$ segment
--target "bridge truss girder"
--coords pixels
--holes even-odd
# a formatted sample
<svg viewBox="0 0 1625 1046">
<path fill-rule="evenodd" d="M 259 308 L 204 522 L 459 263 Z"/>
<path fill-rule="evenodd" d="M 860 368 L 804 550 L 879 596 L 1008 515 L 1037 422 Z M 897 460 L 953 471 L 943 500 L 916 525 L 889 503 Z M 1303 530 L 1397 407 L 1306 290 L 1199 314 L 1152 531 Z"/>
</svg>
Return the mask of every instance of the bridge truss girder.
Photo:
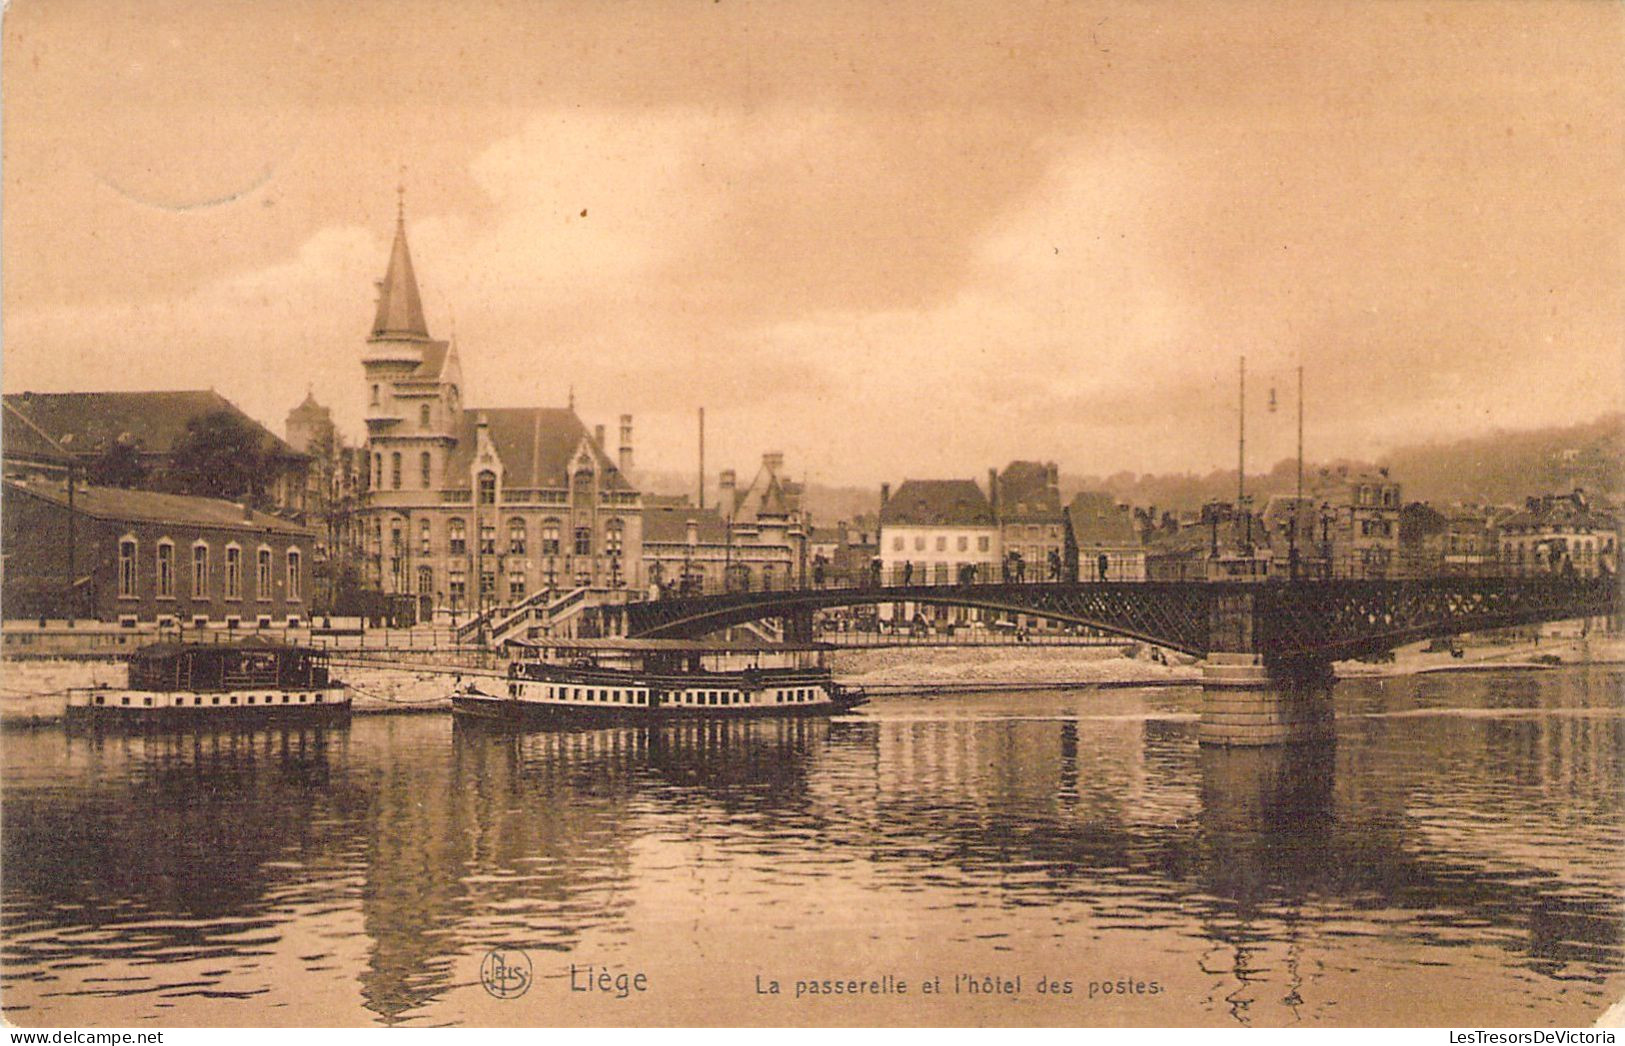
<svg viewBox="0 0 1625 1046">
<path fill-rule="evenodd" d="M 1552 577 L 1526 578 L 1446 578 L 1384 581 L 1360 580 L 1260 586 L 1255 603 L 1257 646 L 1268 660 L 1339 660 L 1380 652 L 1425 639 L 1588 616 L 1604 616 L 1618 612 L 1618 589 L 1612 577 L 1584 579 Z"/>
<path fill-rule="evenodd" d="M 1406 580 L 1326 580 L 1291 582 L 1163 582 L 987 584 L 745 592 L 667 599 L 625 606 L 628 636 L 692 638 L 749 621 L 775 617 L 791 618 L 839 606 L 909 603 L 953 606 L 1040 617 L 1091 627 L 1202 657 L 1217 648 L 1260 653 L 1270 662 L 1329 661 L 1378 652 L 1426 638 L 1584 616 L 1618 613 L 1619 593 L 1614 578 L 1445 578 Z"/>
<path fill-rule="evenodd" d="M 629 635 L 644 637 L 694 637 L 748 621 L 844 606 L 901 603 L 958 607 L 1032 616 L 1094 628 L 1201 656 L 1207 650 L 1209 596 L 1205 591 L 1181 582 L 1086 584 L 974 584 L 757 592 L 669 599 L 627 606 Z"/>
</svg>

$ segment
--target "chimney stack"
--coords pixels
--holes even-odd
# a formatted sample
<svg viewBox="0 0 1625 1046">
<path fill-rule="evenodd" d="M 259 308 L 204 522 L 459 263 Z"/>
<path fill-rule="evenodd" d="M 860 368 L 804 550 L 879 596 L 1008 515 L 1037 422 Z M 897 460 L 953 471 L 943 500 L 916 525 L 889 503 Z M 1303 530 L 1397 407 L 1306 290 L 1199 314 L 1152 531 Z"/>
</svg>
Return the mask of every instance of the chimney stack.
<svg viewBox="0 0 1625 1046">
<path fill-rule="evenodd" d="M 989 468 L 988 473 L 988 499 L 991 507 L 996 515 L 999 508 L 998 483 L 998 472 L 996 468 Z"/>
<path fill-rule="evenodd" d="M 632 424 L 633 419 L 631 414 L 621 414 L 620 419 L 620 440 L 618 464 L 619 470 L 624 474 L 629 475 L 633 467 Z"/>
<path fill-rule="evenodd" d="M 880 506 L 883 511 L 889 501 L 891 491 L 891 487 L 889 482 L 882 482 L 880 489 Z"/>
<path fill-rule="evenodd" d="M 731 520 L 735 504 L 736 472 L 731 469 L 721 470 L 719 476 L 718 509 L 723 518 Z"/>
<path fill-rule="evenodd" d="M 765 452 L 762 457 L 762 464 L 765 469 L 776 474 L 783 466 L 784 460 L 784 456 L 782 452 L 773 451 L 775 452 Z"/>
<path fill-rule="evenodd" d="M 698 521 L 692 517 L 687 519 L 686 524 L 686 542 L 690 547 L 697 546 L 698 542 Z"/>
<path fill-rule="evenodd" d="M 595 424 L 594 431 L 595 442 L 601 450 L 605 448 L 605 426 L 602 424 Z"/>
</svg>

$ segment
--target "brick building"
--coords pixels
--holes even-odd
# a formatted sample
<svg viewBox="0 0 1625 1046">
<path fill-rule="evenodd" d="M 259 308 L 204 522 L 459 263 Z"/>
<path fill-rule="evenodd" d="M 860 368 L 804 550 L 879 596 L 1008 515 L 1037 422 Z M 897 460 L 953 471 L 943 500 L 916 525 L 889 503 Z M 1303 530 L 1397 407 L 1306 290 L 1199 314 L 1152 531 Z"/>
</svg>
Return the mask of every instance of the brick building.
<svg viewBox="0 0 1625 1046">
<path fill-rule="evenodd" d="M 0 521 L 3 544 L 3 602 L 7 617 L 85 617 L 110 622 L 151 622 L 184 624 L 296 625 L 308 620 L 312 533 L 286 519 L 230 502 L 155 492 L 77 485 L 70 500 L 67 484 L 48 479 L 6 479 Z"/>
</svg>

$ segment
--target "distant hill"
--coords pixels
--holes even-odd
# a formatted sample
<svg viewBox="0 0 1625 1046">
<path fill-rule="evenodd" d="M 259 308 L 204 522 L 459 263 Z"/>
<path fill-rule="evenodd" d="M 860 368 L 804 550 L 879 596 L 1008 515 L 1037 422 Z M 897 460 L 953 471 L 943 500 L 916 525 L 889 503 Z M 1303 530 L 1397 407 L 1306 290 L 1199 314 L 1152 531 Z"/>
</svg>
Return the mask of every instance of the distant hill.
<svg viewBox="0 0 1625 1046">
<path fill-rule="evenodd" d="M 1517 504 L 1530 494 L 1567 491 L 1578 485 L 1597 495 L 1617 499 L 1625 494 L 1625 414 L 1612 413 L 1583 424 L 1494 433 L 1455 441 L 1400 446 L 1374 463 L 1347 459 L 1305 463 L 1306 478 L 1321 468 L 1386 466 L 1401 485 L 1405 500 L 1446 504 L 1462 500 Z M 1126 471 L 1106 476 L 1061 474 L 1063 504 L 1080 490 L 1106 491 L 1127 504 L 1172 511 L 1196 510 L 1207 501 L 1235 499 L 1237 484 L 1235 470 L 1217 470 L 1206 473 L 1139 474 Z M 878 488 L 811 485 L 806 503 L 820 526 L 878 511 Z M 1296 461 L 1285 458 L 1268 472 L 1248 476 L 1247 489 L 1260 506 L 1270 494 L 1294 492 L 1296 480 Z M 645 491 L 693 496 L 694 477 L 673 472 L 648 472 L 636 477 Z M 708 502 L 716 497 L 714 485 L 708 492 Z"/>
<path fill-rule="evenodd" d="M 1625 494 L 1625 414 L 1613 413 L 1589 422 L 1568 426 L 1493 433 L 1451 442 L 1402 445 L 1373 463 L 1340 459 L 1326 463 L 1305 463 L 1306 477 L 1323 467 L 1384 465 L 1401 485 L 1406 501 L 1519 503 L 1530 494 L 1566 491 L 1578 486 L 1610 499 Z M 1236 471 L 1218 470 L 1203 474 L 1139 474 L 1124 472 L 1108 476 L 1062 476 L 1063 499 L 1081 489 L 1106 490 L 1125 503 L 1175 511 L 1198 509 L 1207 500 L 1234 500 L 1237 486 Z M 1272 493 L 1290 493 L 1295 489 L 1296 465 L 1291 458 L 1277 463 L 1268 474 L 1248 475 L 1247 490 L 1260 503 Z"/>
<path fill-rule="evenodd" d="M 1528 494 L 1565 491 L 1578 487 L 1611 498 L 1625 492 L 1625 414 L 1613 413 L 1583 424 L 1521 431 L 1499 431 L 1486 436 L 1445 443 L 1419 444 L 1398 448 L 1383 459 L 1403 485 L 1406 500 L 1519 502 Z"/>
</svg>

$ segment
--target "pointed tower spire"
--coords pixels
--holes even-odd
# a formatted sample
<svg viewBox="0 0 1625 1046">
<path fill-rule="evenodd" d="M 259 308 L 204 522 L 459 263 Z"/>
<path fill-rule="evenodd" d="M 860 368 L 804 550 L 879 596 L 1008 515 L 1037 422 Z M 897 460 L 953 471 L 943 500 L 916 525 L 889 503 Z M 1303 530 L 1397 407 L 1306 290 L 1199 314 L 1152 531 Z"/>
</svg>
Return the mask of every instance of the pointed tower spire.
<svg viewBox="0 0 1625 1046">
<path fill-rule="evenodd" d="M 398 186 L 397 222 L 389 263 L 384 279 L 380 282 L 377 309 L 372 331 L 372 338 L 429 339 L 415 274 L 406 240 L 404 221 L 404 186 Z"/>
</svg>

